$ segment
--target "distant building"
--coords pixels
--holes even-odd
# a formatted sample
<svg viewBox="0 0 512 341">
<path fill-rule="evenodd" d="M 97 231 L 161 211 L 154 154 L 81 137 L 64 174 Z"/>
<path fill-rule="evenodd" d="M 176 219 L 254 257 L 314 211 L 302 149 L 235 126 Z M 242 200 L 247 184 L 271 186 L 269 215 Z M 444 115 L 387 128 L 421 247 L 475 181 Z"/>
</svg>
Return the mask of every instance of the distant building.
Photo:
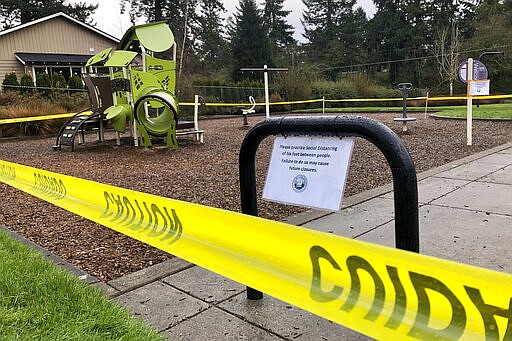
<svg viewBox="0 0 512 341">
<path fill-rule="evenodd" d="M 24 73 L 30 74 L 35 82 L 36 73 L 45 72 L 51 75 L 55 72 L 62 73 L 67 80 L 74 74 L 80 76 L 85 70 L 84 64 L 91 56 L 109 47 L 115 47 L 120 40 L 112 36 L 63 13 L 59 12 L 55 14 L 5 30 L 0 32 L 0 85 L 6 73 L 16 72 L 19 80 Z"/>
</svg>

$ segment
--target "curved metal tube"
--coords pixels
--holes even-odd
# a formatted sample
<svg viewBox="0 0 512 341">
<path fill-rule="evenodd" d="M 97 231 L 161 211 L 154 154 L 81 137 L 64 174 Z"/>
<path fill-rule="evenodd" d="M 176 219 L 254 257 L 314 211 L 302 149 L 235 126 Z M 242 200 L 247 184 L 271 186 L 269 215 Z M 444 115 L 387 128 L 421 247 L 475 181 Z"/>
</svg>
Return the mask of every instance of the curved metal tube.
<svg viewBox="0 0 512 341">
<path fill-rule="evenodd" d="M 256 188 L 255 161 L 256 151 L 262 140 L 271 135 L 311 135 L 349 137 L 361 137 L 371 142 L 382 152 L 391 168 L 393 178 L 395 221 L 395 244 L 397 248 L 415 252 L 419 252 L 419 228 L 417 180 L 415 166 L 409 153 L 402 141 L 391 129 L 379 122 L 365 117 L 349 116 L 326 116 L 322 117 L 296 117 L 274 118 L 268 119 L 257 124 L 247 134 L 240 149 L 239 166 L 241 197 L 242 213 L 258 216 Z M 261 293 L 248 287 L 248 298 L 257 299 L 262 297 Z"/>
</svg>

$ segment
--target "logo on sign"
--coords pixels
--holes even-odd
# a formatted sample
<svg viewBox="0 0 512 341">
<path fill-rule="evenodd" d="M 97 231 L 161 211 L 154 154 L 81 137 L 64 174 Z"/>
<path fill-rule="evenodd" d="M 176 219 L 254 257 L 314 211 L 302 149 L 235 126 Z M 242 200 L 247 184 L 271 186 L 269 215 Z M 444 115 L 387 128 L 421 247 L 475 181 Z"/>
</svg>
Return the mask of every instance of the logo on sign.
<svg viewBox="0 0 512 341">
<path fill-rule="evenodd" d="M 293 179 L 292 183 L 292 187 L 295 192 L 299 193 L 303 192 L 306 188 L 308 183 L 306 176 L 302 175 L 298 175 Z"/>
</svg>

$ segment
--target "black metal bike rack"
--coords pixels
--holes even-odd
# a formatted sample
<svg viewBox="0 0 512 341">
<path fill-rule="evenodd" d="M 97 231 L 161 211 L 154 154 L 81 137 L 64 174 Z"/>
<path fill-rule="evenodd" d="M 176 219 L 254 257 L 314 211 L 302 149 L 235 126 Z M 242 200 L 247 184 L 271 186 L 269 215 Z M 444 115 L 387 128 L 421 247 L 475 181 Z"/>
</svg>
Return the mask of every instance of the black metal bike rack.
<svg viewBox="0 0 512 341">
<path fill-rule="evenodd" d="M 353 137 L 361 137 L 371 142 L 382 152 L 391 168 L 393 179 L 395 219 L 395 244 L 397 248 L 414 252 L 419 252 L 419 229 L 417 179 L 414 164 L 408 151 L 400 139 L 391 129 L 379 122 L 365 117 L 347 116 L 324 116 L 320 117 L 297 117 L 271 118 L 258 123 L 248 132 L 241 146 L 239 158 L 239 169 L 242 213 L 251 215 L 258 216 L 255 168 L 255 158 L 258 147 L 263 139 L 272 135 L 296 136 L 294 135 Z M 259 291 L 247 286 L 247 298 L 253 300 L 261 299 L 264 295 Z"/>
</svg>

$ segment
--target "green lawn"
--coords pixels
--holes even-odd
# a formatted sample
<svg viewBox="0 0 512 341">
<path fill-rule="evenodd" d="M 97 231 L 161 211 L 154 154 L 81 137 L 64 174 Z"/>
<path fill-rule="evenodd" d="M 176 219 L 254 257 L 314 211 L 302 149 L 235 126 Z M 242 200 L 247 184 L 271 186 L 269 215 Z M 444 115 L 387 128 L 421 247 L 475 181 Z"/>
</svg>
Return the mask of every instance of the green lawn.
<svg viewBox="0 0 512 341">
<path fill-rule="evenodd" d="M 472 113 L 473 118 L 503 118 L 512 119 L 512 104 L 488 104 L 484 105 L 480 105 L 479 107 L 473 104 Z M 454 106 L 452 107 L 439 107 L 439 112 L 435 113 L 440 116 L 455 117 L 465 118 L 467 114 L 467 106 Z"/>
<path fill-rule="evenodd" d="M 4 231 L 0 231 L 0 339 L 7 340 L 164 340 L 142 321 L 133 317 L 123 308 L 109 301 L 97 288 L 87 285 L 66 271 L 50 263 L 41 254 L 14 240 Z"/>
<path fill-rule="evenodd" d="M 503 118 L 512 119 L 512 104 L 487 104 L 478 106 L 473 105 L 473 118 Z M 465 118 L 467 113 L 467 106 L 440 106 L 438 107 L 428 107 L 428 112 L 433 113 L 440 116 Z M 345 108 L 325 108 L 326 112 L 366 112 L 370 113 L 375 112 L 390 112 L 388 111 L 398 112 L 402 112 L 402 107 L 347 107 Z M 408 107 L 408 111 L 417 111 L 424 112 L 425 108 L 423 107 Z M 322 112 L 322 108 L 309 110 L 307 112 Z"/>
</svg>

